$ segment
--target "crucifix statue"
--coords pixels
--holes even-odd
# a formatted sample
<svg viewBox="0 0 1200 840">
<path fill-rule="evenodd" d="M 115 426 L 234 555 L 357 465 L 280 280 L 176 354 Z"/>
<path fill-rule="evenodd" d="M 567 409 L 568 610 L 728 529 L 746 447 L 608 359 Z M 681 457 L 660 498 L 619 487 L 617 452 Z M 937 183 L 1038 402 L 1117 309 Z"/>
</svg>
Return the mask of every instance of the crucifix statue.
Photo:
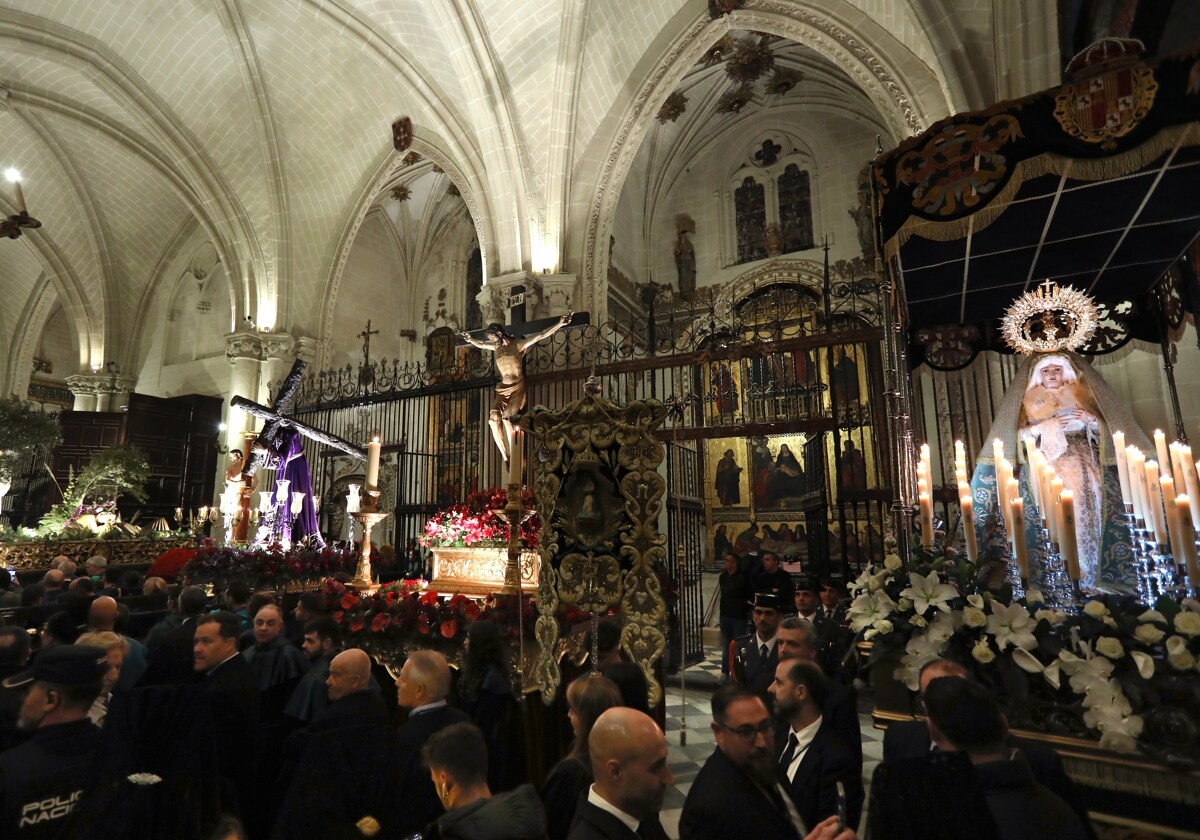
<svg viewBox="0 0 1200 840">
<path fill-rule="evenodd" d="M 233 396 L 230 405 L 266 422 L 253 444 L 251 457 L 246 461 L 242 474 L 243 485 L 252 482 L 256 471 L 261 467 L 280 469 L 279 480 L 289 480 L 290 491 L 304 493 L 303 506 L 296 517 L 292 532 L 292 542 L 318 533 L 317 517 L 312 495 L 311 476 L 303 452 L 303 438 L 309 438 L 365 461 L 367 456 L 364 450 L 337 436 L 307 425 L 288 416 L 300 386 L 306 363 L 298 358 L 293 365 L 272 406 L 265 406 L 240 396 Z"/>
<path fill-rule="evenodd" d="M 573 313 L 568 311 L 564 316 L 550 320 L 548 325 L 543 321 L 522 325 L 528 332 L 522 337 L 513 334 L 497 323 L 492 324 L 479 336 L 465 331 L 460 334 L 461 338 L 472 346 L 493 352 L 500 380 L 497 384 L 488 423 L 505 464 L 508 465 L 516 443 L 516 429 L 512 421 L 525 405 L 526 395 L 523 361 L 526 351 L 532 346 L 548 338 L 572 323 Z"/>
<path fill-rule="evenodd" d="M 359 383 L 364 389 L 374 384 L 375 372 L 371 365 L 369 354 L 370 339 L 371 335 L 379 334 L 379 330 L 371 330 L 371 320 L 368 320 L 365 330 L 357 335 L 363 339 L 363 351 L 364 359 L 359 372 Z"/>
</svg>

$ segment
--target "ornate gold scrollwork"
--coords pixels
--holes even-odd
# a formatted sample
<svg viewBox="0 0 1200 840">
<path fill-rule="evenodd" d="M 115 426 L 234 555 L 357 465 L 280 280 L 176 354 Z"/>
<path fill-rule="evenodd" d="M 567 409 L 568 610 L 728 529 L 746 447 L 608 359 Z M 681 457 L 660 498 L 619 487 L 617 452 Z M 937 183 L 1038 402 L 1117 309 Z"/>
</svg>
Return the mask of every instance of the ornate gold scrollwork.
<svg viewBox="0 0 1200 840">
<path fill-rule="evenodd" d="M 542 562 L 538 588 L 538 616 L 535 632 L 542 651 L 533 676 L 546 704 L 552 701 L 562 677 L 554 652 L 558 649 L 559 630 L 555 614 L 563 602 L 598 612 L 620 604 L 623 618 L 621 645 L 646 674 L 652 707 L 660 701 L 663 691 L 654 674 L 655 663 L 664 654 L 666 609 L 654 568 L 665 556 L 665 537 L 657 532 L 657 520 L 663 508 L 665 481 L 658 471 L 665 457 L 665 447 L 653 435 L 666 419 L 666 407 L 658 401 L 640 401 L 621 406 L 597 396 L 587 396 L 559 410 L 536 408 L 522 418 L 519 425 L 533 436 L 533 484 L 543 525 L 538 547 Z"/>
</svg>

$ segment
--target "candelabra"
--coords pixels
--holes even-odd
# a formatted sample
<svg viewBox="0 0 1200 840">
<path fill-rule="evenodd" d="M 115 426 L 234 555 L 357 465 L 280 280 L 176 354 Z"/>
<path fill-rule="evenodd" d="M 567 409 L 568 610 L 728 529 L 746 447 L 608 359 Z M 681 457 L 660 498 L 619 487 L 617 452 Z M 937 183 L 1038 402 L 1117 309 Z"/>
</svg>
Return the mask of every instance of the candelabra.
<svg viewBox="0 0 1200 840">
<path fill-rule="evenodd" d="M 361 524 L 363 531 L 359 562 L 354 579 L 350 585 L 357 589 L 369 589 L 374 586 L 371 559 L 371 532 L 374 526 L 387 517 L 388 513 L 380 511 L 379 507 L 381 492 L 378 488 L 368 487 L 363 489 L 363 500 L 358 510 L 350 514 Z"/>
</svg>

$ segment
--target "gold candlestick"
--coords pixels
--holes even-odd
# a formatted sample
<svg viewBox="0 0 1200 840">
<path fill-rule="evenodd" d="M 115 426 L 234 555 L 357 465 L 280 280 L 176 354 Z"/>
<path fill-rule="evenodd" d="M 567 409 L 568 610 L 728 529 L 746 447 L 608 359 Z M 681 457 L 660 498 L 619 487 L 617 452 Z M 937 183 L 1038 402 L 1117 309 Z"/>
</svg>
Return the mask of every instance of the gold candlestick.
<svg viewBox="0 0 1200 840">
<path fill-rule="evenodd" d="M 363 532 L 359 561 L 354 579 L 350 585 L 357 589 L 364 590 L 374 587 L 371 559 L 371 532 L 374 526 L 389 515 L 379 510 L 381 492 L 377 489 L 369 489 L 363 491 L 363 500 L 360 510 L 351 514 L 362 526 Z"/>
</svg>

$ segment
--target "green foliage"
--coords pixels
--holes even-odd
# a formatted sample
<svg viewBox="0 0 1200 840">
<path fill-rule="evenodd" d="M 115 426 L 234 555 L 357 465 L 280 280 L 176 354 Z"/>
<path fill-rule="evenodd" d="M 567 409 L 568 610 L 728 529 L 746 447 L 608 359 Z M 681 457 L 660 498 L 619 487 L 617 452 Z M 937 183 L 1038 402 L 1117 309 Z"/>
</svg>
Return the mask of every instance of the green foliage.
<svg viewBox="0 0 1200 840">
<path fill-rule="evenodd" d="M 25 459 L 40 452 L 55 448 L 62 442 L 57 420 L 54 416 L 38 411 L 30 404 L 13 395 L 0 400 L 0 480 L 9 480 Z"/>
<path fill-rule="evenodd" d="M 52 508 L 39 522 L 42 531 L 63 536 L 80 527 L 77 523 L 82 515 L 115 512 L 116 500 L 123 495 L 129 495 L 142 502 L 147 498 L 145 484 L 149 477 L 150 470 L 145 454 L 133 444 L 120 444 L 97 452 L 79 473 L 71 475 L 66 488 L 62 491 L 63 501 Z"/>
</svg>

